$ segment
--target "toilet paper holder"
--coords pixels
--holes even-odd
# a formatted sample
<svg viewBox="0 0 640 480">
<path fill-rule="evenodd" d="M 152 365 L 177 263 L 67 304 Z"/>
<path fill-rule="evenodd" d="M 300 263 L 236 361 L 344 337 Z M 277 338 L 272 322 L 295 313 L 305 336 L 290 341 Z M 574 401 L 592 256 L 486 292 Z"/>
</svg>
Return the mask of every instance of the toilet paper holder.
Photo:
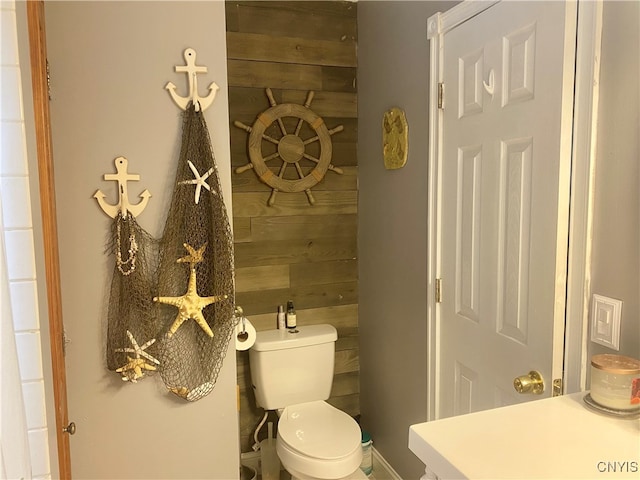
<svg viewBox="0 0 640 480">
<path fill-rule="evenodd" d="M 248 339 L 249 335 L 249 334 L 246 330 L 246 317 L 243 316 L 241 319 L 242 325 L 242 331 L 237 334 L 237 338 L 242 341 L 246 341 Z"/>
<path fill-rule="evenodd" d="M 242 307 L 236 305 L 234 315 L 237 319 L 235 330 L 235 339 L 236 349 L 242 351 L 247 350 L 252 347 L 256 339 L 256 332 L 255 328 L 244 314 Z"/>
<path fill-rule="evenodd" d="M 241 322 L 242 326 L 242 330 L 236 334 L 239 340 L 244 341 L 248 338 L 248 333 L 246 329 L 246 325 L 247 319 L 241 306 L 236 306 L 234 311 L 234 315 L 239 318 L 238 322 Z"/>
</svg>

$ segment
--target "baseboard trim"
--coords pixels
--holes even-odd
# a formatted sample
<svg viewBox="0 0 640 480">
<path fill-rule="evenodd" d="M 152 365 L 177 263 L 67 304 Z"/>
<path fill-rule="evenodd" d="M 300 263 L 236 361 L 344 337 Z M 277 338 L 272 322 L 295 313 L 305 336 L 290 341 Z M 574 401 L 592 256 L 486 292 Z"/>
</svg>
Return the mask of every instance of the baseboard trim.
<svg viewBox="0 0 640 480">
<path fill-rule="evenodd" d="M 374 466 L 373 470 L 376 480 L 402 480 L 402 479 L 393 468 L 376 449 L 375 447 L 372 447 L 373 466 Z M 380 470 L 384 470 L 384 474 L 381 474 Z"/>
</svg>

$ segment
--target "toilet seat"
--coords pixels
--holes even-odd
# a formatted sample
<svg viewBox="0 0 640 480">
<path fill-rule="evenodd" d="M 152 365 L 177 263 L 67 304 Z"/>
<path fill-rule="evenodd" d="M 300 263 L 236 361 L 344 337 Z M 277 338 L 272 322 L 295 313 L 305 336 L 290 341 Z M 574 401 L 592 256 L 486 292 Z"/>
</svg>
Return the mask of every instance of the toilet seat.
<svg viewBox="0 0 640 480">
<path fill-rule="evenodd" d="M 291 469 L 310 477 L 326 479 L 335 479 L 345 477 L 359 468 L 362 459 L 361 438 L 361 431 L 355 420 L 345 413 L 323 401 L 316 401 L 286 407 L 280 416 L 276 446 L 279 457 L 287 470 Z"/>
</svg>

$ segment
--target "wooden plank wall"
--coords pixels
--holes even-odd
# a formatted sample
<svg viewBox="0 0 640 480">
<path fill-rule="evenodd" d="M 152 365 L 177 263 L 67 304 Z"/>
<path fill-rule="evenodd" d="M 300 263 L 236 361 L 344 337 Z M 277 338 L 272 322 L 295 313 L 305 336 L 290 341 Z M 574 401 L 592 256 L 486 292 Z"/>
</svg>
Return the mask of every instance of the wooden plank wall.
<svg viewBox="0 0 640 480">
<path fill-rule="evenodd" d="M 251 126 L 259 113 L 271 107 L 264 90 L 271 87 L 276 102 L 304 104 L 309 90 L 316 92 L 310 108 L 324 119 L 328 129 L 342 124 L 345 130 L 332 136 L 333 150 L 332 164 L 344 170 L 343 176 L 328 171 L 324 180 L 312 189 L 316 202 L 312 207 L 304 193 L 278 193 L 274 207 L 266 204 L 272 190 L 259 181 L 252 170 L 239 174 L 233 173 L 233 217 L 235 241 L 236 281 L 236 300 L 258 330 L 275 328 L 277 306 L 293 299 L 297 312 L 299 325 L 330 323 L 337 327 L 339 339 L 336 346 L 334 383 L 330 403 L 354 416 L 359 414 L 358 297 L 357 258 L 357 138 L 356 47 L 357 41 L 356 4 L 351 2 L 226 1 L 229 94 L 231 130 L 231 157 L 233 168 L 248 164 L 247 132 L 232 125 L 235 120 Z M 248 352 L 237 352 L 238 382 L 240 389 L 240 431 L 242 452 L 251 450 L 253 432 L 265 411 L 256 407 L 250 381 Z M 276 173 L 282 162 L 278 158 L 267 163 Z M 294 167 L 288 167 L 284 178 L 296 178 Z M 266 131 L 277 138 L 281 135 L 277 125 Z M 299 135 L 305 139 L 314 135 L 302 131 Z"/>
</svg>

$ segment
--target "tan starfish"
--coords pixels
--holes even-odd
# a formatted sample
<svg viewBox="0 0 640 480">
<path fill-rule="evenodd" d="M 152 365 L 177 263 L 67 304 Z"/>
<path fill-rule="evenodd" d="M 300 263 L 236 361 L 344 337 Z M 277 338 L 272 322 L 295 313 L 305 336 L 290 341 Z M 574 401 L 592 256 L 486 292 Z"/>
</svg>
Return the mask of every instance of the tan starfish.
<svg viewBox="0 0 640 480">
<path fill-rule="evenodd" d="M 227 295 L 200 297 L 197 292 L 196 275 L 195 267 L 191 266 L 187 292 L 183 295 L 179 297 L 155 297 L 153 300 L 157 302 L 172 305 L 178 308 L 178 315 L 169 330 L 168 335 L 170 338 L 186 320 L 191 319 L 195 320 L 208 336 L 213 337 L 214 335 L 206 321 L 202 313 L 203 308 L 214 303 L 229 297 Z"/>
<path fill-rule="evenodd" d="M 155 338 L 150 340 L 141 346 L 138 345 L 137 341 L 133 336 L 130 331 L 126 331 L 133 348 L 128 347 L 115 349 L 116 352 L 121 352 L 134 353 L 135 357 L 131 357 L 127 355 L 127 364 L 117 369 L 116 372 L 121 373 L 123 381 L 130 381 L 136 384 L 138 379 L 144 376 L 143 370 L 152 371 L 156 370 L 155 366 L 145 361 L 146 359 L 158 365 L 161 363 L 158 360 L 146 352 L 145 350 L 157 340 Z"/>
<path fill-rule="evenodd" d="M 185 387 L 173 387 L 168 389 L 175 394 L 185 399 L 187 399 L 188 393 L 189 395 L 189 390 Z"/>
<path fill-rule="evenodd" d="M 188 263 L 192 266 L 197 263 L 199 263 L 203 261 L 204 252 L 208 243 L 203 244 L 197 251 L 190 245 L 184 242 L 183 246 L 190 254 L 182 257 L 177 260 L 177 263 Z"/>
<path fill-rule="evenodd" d="M 147 363 L 144 359 L 140 358 L 133 358 L 127 355 L 127 359 L 128 363 L 121 367 L 115 370 L 119 373 L 122 373 L 122 381 L 130 381 L 136 384 L 138 379 L 144 376 L 143 370 L 154 371 L 156 370 L 156 367 L 152 365 Z"/>
</svg>

